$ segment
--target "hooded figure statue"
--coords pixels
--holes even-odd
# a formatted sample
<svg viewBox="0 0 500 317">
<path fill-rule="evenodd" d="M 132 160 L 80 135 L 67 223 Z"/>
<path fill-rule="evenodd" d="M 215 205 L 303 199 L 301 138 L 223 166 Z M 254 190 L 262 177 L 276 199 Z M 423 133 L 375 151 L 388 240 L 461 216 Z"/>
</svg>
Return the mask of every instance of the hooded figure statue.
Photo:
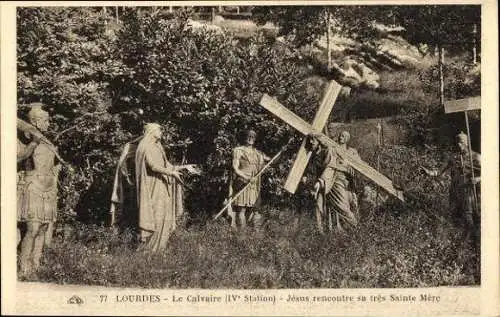
<svg viewBox="0 0 500 317">
<path fill-rule="evenodd" d="M 140 244 L 139 251 L 159 252 L 166 248 L 170 236 L 176 227 L 176 220 L 184 213 L 182 180 L 180 172 L 184 170 L 193 174 L 199 174 L 200 172 L 195 165 L 190 164 L 177 166 L 170 163 L 160 142 L 162 136 L 161 125 L 154 123 L 147 123 L 144 128 L 144 135 L 126 144 L 119 161 L 115 177 L 115 185 L 113 191 L 111 212 L 127 207 L 128 202 L 133 205 L 127 217 L 132 217 L 139 231 Z"/>
</svg>

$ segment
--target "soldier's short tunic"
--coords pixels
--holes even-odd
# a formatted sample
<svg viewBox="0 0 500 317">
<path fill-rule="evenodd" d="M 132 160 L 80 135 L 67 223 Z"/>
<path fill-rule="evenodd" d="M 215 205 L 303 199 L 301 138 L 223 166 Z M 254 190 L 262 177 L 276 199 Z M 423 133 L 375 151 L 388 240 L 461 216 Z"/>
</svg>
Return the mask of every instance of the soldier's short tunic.
<svg viewBox="0 0 500 317">
<path fill-rule="evenodd" d="M 32 221 L 46 223 L 55 221 L 57 214 L 57 173 L 54 167 L 54 154 L 47 145 L 41 143 L 35 148 L 31 157 L 26 163 L 29 169 L 18 173 L 18 188 L 17 192 L 18 210 L 18 221 Z"/>
<path fill-rule="evenodd" d="M 233 151 L 233 160 L 238 160 L 238 170 L 243 173 L 251 177 L 254 177 L 264 165 L 264 155 L 253 147 L 245 146 L 235 147 Z M 259 197 L 261 181 L 260 177 L 258 177 L 252 181 L 248 187 L 237 197 L 233 203 L 236 206 L 247 207 L 251 207 L 255 205 Z M 233 193 L 237 193 L 248 183 L 233 172 L 232 188 L 233 186 Z"/>
</svg>

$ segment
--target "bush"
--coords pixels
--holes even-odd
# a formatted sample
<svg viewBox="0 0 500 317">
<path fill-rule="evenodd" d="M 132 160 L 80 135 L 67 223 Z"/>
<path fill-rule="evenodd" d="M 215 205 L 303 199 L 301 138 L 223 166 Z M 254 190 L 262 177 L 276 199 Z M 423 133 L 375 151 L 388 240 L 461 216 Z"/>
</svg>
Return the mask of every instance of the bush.
<svg viewBox="0 0 500 317">
<path fill-rule="evenodd" d="M 443 65 L 444 89 L 445 99 L 458 99 L 480 95 L 481 93 L 481 86 L 480 65 L 475 65 L 465 64 L 463 61 L 463 57 L 458 57 L 450 60 Z M 420 78 L 423 84 L 424 91 L 427 93 L 432 93 L 438 95 L 439 75 L 439 69 L 437 63 L 427 69 L 422 71 L 421 72 Z"/>
<path fill-rule="evenodd" d="M 17 12 L 18 50 L 18 84 L 19 114 L 22 118 L 26 111 L 24 103 L 40 100 L 48 106 L 52 123 L 48 136 L 56 143 L 62 156 L 72 164 L 73 169 L 65 169 L 60 177 L 59 204 L 63 214 L 79 213 L 83 218 L 101 222 L 108 206 L 109 196 L 107 189 L 111 186 L 112 174 L 119 147 L 130 137 L 129 133 L 121 128 L 121 117 L 109 113 L 113 101 L 108 82 L 120 73 L 121 62 L 116 57 L 116 43 L 111 30 L 106 28 L 106 17 L 101 14 L 101 8 L 84 7 L 80 8 L 33 8 L 19 8 Z"/>
<path fill-rule="evenodd" d="M 226 186 L 232 148 L 237 144 L 235 136 L 243 129 L 253 127 L 259 134 L 258 144 L 265 144 L 264 151 L 271 156 L 296 135 L 295 131 L 270 115 L 257 104 L 263 92 L 274 95 L 288 107 L 307 119 L 312 118 L 314 109 L 302 105 L 314 104 L 302 85 L 306 74 L 291 61 L 292 54 L 267 45 L 267 40 L 258 35 L 236 45 L 232 36 L 189 28 L 187 23 L 188 13 L 181 11 L 174 18 L 131 9 L 124 12 L 121 27 L 108 23 L 100 8 L 23 8 L 18 10 L 19 62 L 18 89 L 21 103 L 40 99 L 49 106 L 53 120 L 50 137 L 58 144 L 62 156 L 73 165 L 74 169 L 63 173 L 60 204 L 64 210 L 77 212 L 81 219 L 98 223 L 103 221 L 107 213 L 116 162 L 123 144 L 141 133 L 143 123 L 153 121 L 164 125 L 168 137 L 165 143 L 174 143 L 189 136 L 195 143 L 185 154 L 188 162 L 201 164 L 204 171 L 203 177 L 192 180 L 192 191 L 188 191 L 187 198 L 193 204 L 188 208 L 203 216 L 212 213 L 227 191 Z M 288 170 L 290 162 L 285 160 L 268 172 L 269 180 L 265 185 L 276 201 L 280 200 L 281 193 L 270 186 Z M 178 148 L 170 148 L 168 152 L 173 163 L 179 163 L 183 154 Z M 18 115 L 23 116 L 26 110 L 21 104 Z M 53 131 L 64 132 L 57 136 Z"/>
</svg>

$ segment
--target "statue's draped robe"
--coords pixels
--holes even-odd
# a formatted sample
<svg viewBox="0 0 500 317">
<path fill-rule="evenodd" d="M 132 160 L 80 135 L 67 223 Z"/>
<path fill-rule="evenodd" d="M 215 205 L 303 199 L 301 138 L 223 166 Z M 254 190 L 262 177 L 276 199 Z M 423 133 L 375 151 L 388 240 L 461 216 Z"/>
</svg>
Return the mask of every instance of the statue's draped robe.
<svg viewBox="0 0 500 317">
<path fill-rule="evenodd" d="M 117 166 L 111 200 L 111 206 L 110 213 L 115 220 L 115 223 L 124 228 L 138 229 L 138 217 L 137 194 L 136 182 L 135 157 L 138 145 L 142 137 L 140 137 L 129 142 L 124 146 L 120 157 Z"/>
<path fill-rule="evenodd" d="M 166 246 L 170 236 L 176 227 L 176 218 L 183 213 L 182 187 L 174 177 L 165 175 L 154 171 L 156 167 L 174 170 L 175 168 L 167 159 L 164 151 L 159 142 L 154 142 L 151 137 L 145 136 L 138 145 L 135 157 L 137 195 L 137 204 L 139 208 L 139 229 L 143 243 L 140 248 L 142 250 L 156 252 L 163 250 Z"/>
<path fill-rule="evenodd" d="M 471 169 L 470 159 L 469 155 L 453 154 L 447 163 L 450 167 L 451 181 L 449 193 L 449 202 L 452 213 L 456 215 L 457 219 L 469 221 L 468 225 L 472 225 L 471 221 L 478 223 L 480 222 L 477 218 L 480 214 L 480 185 L 476 186 L 476 192 L 478 201 L 477 208 L 474 203 L 474 186 L 470 181 L 472 176 Z M 479 177 L 481 172 L 480 154 L 476 152 L 472 152 L 473 165 L 475 177 Z"/>
<path fill-rule="evenodd" d="M 357 223 L 357 199 L 355 194 L 349 190 L 349 186 L 353 179 L 354 170 L 348 166 L 344 160 L 338 156 L 333 148 L 327 146 L 323 165 L 324 169 L 319 179 L 320 189 L 316 203 L 316 208 L 318 225 L 322 230 L 324 217 L 328 217 L 328 225 L 331 231 L 334 224 L 339 229 L 343 229 L 347 226 L 356 227 Z M 347 151 L 350 155 L 355 157 L 359 155 L 356 150 L 348 147 Z"/>
<path fill-rule="evenodd" d="M 264 155 L 255 148 L 247 146 L 240 146 L 233 149 L 233 161 L 237 159 L 238 169 L 253 178 L 256 175 L 264 165 Z M 251 182 L 245 190 L 234 200 L 233 205 L 244 207 L 253 207 L 258 201 L 260 196 L 261 178 L 260 176 Z M 233 171 L 230 186 L 230 195 L 238 193 L 247 183 Z"/>
</svg>

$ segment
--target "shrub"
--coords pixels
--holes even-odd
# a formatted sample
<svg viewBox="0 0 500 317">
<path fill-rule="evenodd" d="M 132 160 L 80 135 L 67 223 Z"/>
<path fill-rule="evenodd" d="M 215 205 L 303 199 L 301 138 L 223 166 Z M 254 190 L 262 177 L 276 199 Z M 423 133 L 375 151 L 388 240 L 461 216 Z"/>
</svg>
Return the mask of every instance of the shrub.
<svg viewBox="0 0 500 317">
<path fill-rule="evenodd" d="M 271 156 L 290 140 L 294 141 L 295 131 L 270 115 L 258 105 L 261 94 L 267 93 L 275 96 L 298 114 L 308 119 L 312 118 L 314 109 L 303 105 L 313 104 L 311 96 L 306 94 L 303 81 L 307 74 L 292 62 L 292 53 L 268 45 L 267 40 L 258 35 L 236 45 L 232 36 L 193 29 L 187 25 L 188 14 L 181 11 L 174 18 L 136 10 L 125 10 L 120 28 L 108 23 L 100 8 L 23 8 L 18 10 L 19 60 L 18 66 L 19 72 L 18 87 L 21 103 L 39 99 L 49 105 L 54 124 L 49 137 L 57 141 L 62 156 L 73 165 L 74 169 L 63 173 L 60 204 L 66 211 L 76 211 L 85 220 L 101 223 L 107 213 L 115 165 L 123 144 L 142 132 L 143 123 L 153 121 L 164 125 L 168 137 L 166 144 L 190 137 L 195 145 L 186 152 L 187 161 L 201 164 L 205 173 L 201 178 L 192 179 L 192 191 L 188 191 L 187 198 L 193 204 L 188 208 L 201 215 L 210 214 L 225 195 L 231 149 L 237 144 L 235 136 L 242 128 L 253 127 L 259 132 L 259 146 Z M 266 187 L 278 201 L 281 193 L 271 188 L 273 183 L 287 171 L 290 161 L 284 160 L 269 171 Z M 183 153 L 172 147 L 168 152 L 173 163 L 180 163 Z M 22 116 L 25 110 L 21 104 L 18 115 Z M 54 131 L 65 132 L 57 136 Z"/>
<path fill-rule="evenodd" d="M 40 100 L 48 105 L 52 123 L 48 136 L 56 143 L 62 156 L 73 165 L 73 169 L 64 169 L 60 179 L 59 206 L 63 213 L 79 212 L 84 218 L 101 222 L 108 206 L 109 192 L 105 190 L 110 186 L 119 146 L 131 136 L 121 128 L 121 118 L 108 112 L 113 101 L 108 82 L 120 72 L 121 62 L 116 57 L 116 43 L 111 31 L 106 26 L 106 17 L 99 13 L 102 8 L 38 8 L 19 8 L 17 12 L 18 49 L 18 81 L 19 114 L 22 118 L 26 110 L 23 103 Z"/>
</svg>

